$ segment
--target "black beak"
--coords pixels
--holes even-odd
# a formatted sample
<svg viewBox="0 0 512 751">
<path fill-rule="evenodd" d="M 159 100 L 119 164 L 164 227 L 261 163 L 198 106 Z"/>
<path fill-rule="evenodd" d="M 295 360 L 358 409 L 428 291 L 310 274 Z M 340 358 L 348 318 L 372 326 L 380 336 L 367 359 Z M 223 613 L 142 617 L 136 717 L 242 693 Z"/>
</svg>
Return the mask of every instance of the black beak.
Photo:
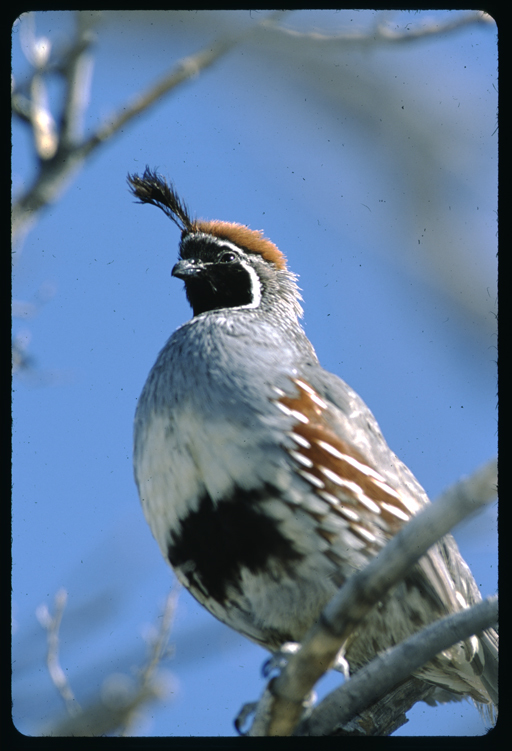
<svg viewBox="0 0 512 751">
<path fill-rule="evenodd" d="M 200 275 L 205 269 L 204 265 L 200 261 L 194 260 L 181 260 L 172 268 L 172 275 L 180 279 L 185 280 L 189 279 L 192 277 Z"/>
</svg>

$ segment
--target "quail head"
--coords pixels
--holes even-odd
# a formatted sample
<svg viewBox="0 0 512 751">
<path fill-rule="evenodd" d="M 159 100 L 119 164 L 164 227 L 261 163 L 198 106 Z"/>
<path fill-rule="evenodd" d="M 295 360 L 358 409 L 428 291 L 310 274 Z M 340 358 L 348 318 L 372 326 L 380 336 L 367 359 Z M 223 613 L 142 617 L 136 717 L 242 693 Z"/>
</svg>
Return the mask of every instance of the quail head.
<svg viewBox="0 0 512 751">
<path fill-rule="evenodd" d="M 172 186 L 148 167 L 142 176 L 129 175 L 130 188 L 139 201 L 160 207 L 181 231 L 179 258 L 171 274 L 182 280 L 194 316 L 172 334 L 157 358 L 144 387 L 136 411 L 134 439 L 134 472 L 144 513 L 162 553 L 189 592 L 219 620 L 274 653 L 286 642 L 299 642 L 331 598 L 353 572 L 363 567 L 428 500 L 420 484 L 388 447 L 371 412 L 355 392 L 337 376 L 324 370 L 298 321 L 302 313 L 295 275 L 288 270 L 284 255 L 263 233 L 235 223 L 194 220 Z M 345 658 L 353 672 L 383 651 L 437 619 L 479 601 L 479 590 L 451 535 L 438 543 L 365 619 L 345 646 Z M 497 702 L 497 634 L 491 629 L 441 653 L 415 675 L 452 696 L 469 696 L 477 703 L 491 706 Z"/>
</svg>

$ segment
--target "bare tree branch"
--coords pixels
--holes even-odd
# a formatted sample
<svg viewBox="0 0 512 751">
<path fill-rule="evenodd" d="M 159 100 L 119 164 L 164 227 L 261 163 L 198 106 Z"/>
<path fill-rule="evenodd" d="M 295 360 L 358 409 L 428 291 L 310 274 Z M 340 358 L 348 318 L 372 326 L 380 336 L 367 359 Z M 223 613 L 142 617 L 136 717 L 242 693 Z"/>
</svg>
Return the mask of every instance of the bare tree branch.
<svg viewBox="0 0 512 751">
<path fill-rule="evenodd" d="M 13 237 L 17 237 L 22 230 L 26 231 L 35 218 L 36 213 L 56 199 L 74 173 L 79 169 L 90 154 L 117 134 L 124 126 L 149 109 L 168 93 L 210 67 L 234 47 L 251 35 L 263 29 L 267 30 L 284 16 L 279 10 L 239 35 L 226 36 L 194 55 L 182 59 L 155 84 L 134 98 L 131 104 L 121 107 L 113 117 L 99 126 L 93 134 L 84 140 L 81 139 L 80 126 L 88 99 L 89 74 L 90 70 L 89 50 L 93 40 L 90 23 L 82 20 L 82 13 L 77 12 L 77 29 L 75 41 L 60 64 L 48 68 L 42 67 L 32 79 L 37 81 L 43 71 L 60 70 L 66 81 L 65 103 L 60 118 L 60 131 L 53 141 L 53 150 L 47 147 L 43 153 L 38 146 L 39 171 L 32 185 L 14 204 L 12 215 Z M 15 113 L 34 127 L 34 117 L 31 113 L 32 102 L 26 100 L 19 91 L 12 92 L 12 106 Z M 42 118 L 43 109 L 39 106 L 37 117 L 45 122 L 48 131 L 48 117 Z"/>
<path fill-rule="evenodd" d="M 443 23 L 433 21 L 429 24 L 419 25 L 415 28 L 410 28 L 411 24 L 406 27 L 406 31 L 397 31 L 385 23 L 378 22 L 373 32 L 358 32 L 346 34 L 337 34 L 331 35 L 318 32 L 301 32 L 280 26 L 274 26 L 270 28 L 274 34 L 283 35 L 302 43 L 309 42 L 325 45 L 329 44 L 338 46 L 345 45 L 352 45 L 356 46 L 367 45 L 406 43 L 454 32 L 469 25 L 494 23 L 492 17 L 483 11 L 477 11 L 468 13 Z"/>
<path fill-rule="evenodd" d="M 183 83 L 198 75 L 201 71 L 209 67 L 238 43 L 239 39 L 226 38 L 193 55 L 182 59 L 154 85 L 134 98 L 132 102 L 123 108 L 110 121 L 105 123 L 81 146 L 84 158 L 101 144 L 110 138 L 134 118 L 143 113 L 167 93 Z"/>
<path fill-rule="evenodd" d="M 276 11 L 237 36 L 228 35 L 201 51 L 180 61 L 156 83 L 135 97 L 131 103 L 123 107 L 108 121 L 102 124 L 84 141 L 81 137 L 81 124 L 87 104 L 92 61 L 89 54 L 93 41 L 92 29 L 97 20 L 97 14 L 78 12 L 76 34 L 73 44 L 62 52 L 58 61 L 51 62 L 41 53 L 31 55 L 35 70 L 29 85 L 31 96 L 29 100 L 15 89 L 12 94 L 12 110 L 18 117 L 32 126 L 39 162 L 39 172 L 30 188 L 13 205 L 13 237 L 17 237 L 22 230 L 27 230 L 37 212 L 56 199 L 68 181 L 90 154 L 120 131 L 123 127 L 159 101 L 169 92 L 211 66 L 233 48 L 253 35 L 278 33 L 300 41 L 342 44 L 369 44 L 412 41 L 426 37 L 450 32 L 473 23 L 485 23 L 491 18 L 483 12 L 470 13 L 443 24 L 433 24 L 404 32 L 397 32 L 382 24 L 377 26 L 373 33 L 350 34 L 328 36 L 313 32 L 305 34 L 277 25 L 286 12 Z M 65 102 L 58 121 L 58 132 L 46 102 L 43 76 L 51 72 L 61 72 L 66 82 Z M 40 49 L 34 37 L 33 50 Z"/>
<path fill-rule="evenodd" d="M 67 51 L 62 69 L 62 74 L 65 80 L 65 98 L 59 124 L 60 145 L 64 152 L 68 150 L 73 150 L 82 138 L 83 121 L 89 101 L 93 63 L 91 53 L 91 48 L 95 40 L 93 31 L 98 19 L 97 14 L 77 13 L 77 29 L 75 42 L 71 48 Z"/>
<path fill-rule="evenodd" d="M 140 671 L 138 678 L 138 687 L 135 699 L 123 718 L 119 724 L 121 737 L 129 734 L 129 729 L 133 724 L 141 705 L 149 699 L 154 697 L 159 698 L 158 684 L 156 680 L 156 673 L 163 660 L 171 654 L 169 647 L 169 640 L 176 611 L 177 602 L 181 585 L 176 581 L 166 599 L 159 627 L 149 641 L 149 653 L 146 665 Z"/>
<path fill-rule="evenodd" d="M 289 735 L 299 720 L 306 698 L 319 678 L 332 666 L 342 646 L 358 624 L 389 589 L 403 579 L 414 564 L 455 525 L 496 497 L 497 475 L 497 461 L 491 461 L 469 478 L 463 480 L 446 491 L 437 502 L 426 507 L 406 525 L 366 567 L 351 576 L 323 611 L 318 621 L 305 637 L 299 651 L 291 656 L 283 672 L 271 682 L 272 701 L 270 710 L 266 708 L 269 718 L 265 735 Z"/>
<path fill-rule="evenodd" d="M 67 600 L 67 593 L 63 588 L 57 592 L 55 599 L 55 615 L 51 616 L 48 609 L 45 605 L 41 605 L 37 610 L 36 614 L 38 619 L 41 624 L 47 631 L 47 642 L 48 646 L 47 655 L 47 665 L 50 678 L 60 694 L 65 704 L 67 712 L 70 716 L 74 717 L 81 713 L 81 708 L 76 699 L 65 674 L 60 664 L 59 653 L 59 632 L 62 619 Z"/>
<path fill-rule="evenodd" d="M 323 700 L 313 711 L 311 715 L 299 728 L 296 735 L 324 735 L 331 732 L 334 727 L 350 720 L 407 678 L 415 671 L 442 651 L 449 648 L 454 644 L 495 625 L 498 617 L 498 599 L 494 596 L 469 608 L 441 619 L 422 630 L 400 644 L 378 656 Z"/>
<path fill-rule="evenodd" d="M 83 709 L 77 702 L 60 664 L 58 653 L 59 641 L 59 629 L 68 593 L 63 590 L 58 592 L 55 599 L 57 613 L 52 617 L 45 606 L 41 606 L 36 613 L 40 622 L 47 631 L 48 637 L 48 647 L 47 664 L 51 679 L 61 695 L 66 705 L 67 715 L 64 719 L 52 723 L 42 730 L 41 735 L 54 737 L 77 736 L 96 737 L 108 734 L 127 735 L 142 707 L 153 700 L 163 698 L 162 686 L 158 678 L 158 670 L 169 652 L 168 643 L 172 627 L 180 587 L 176 584 L 167 596 L 159 626 L 149 640 L 149 648 L 147 662 L 140 670 L 135 681 L 129 675 L 115 674 L 107 677 L 104 682 L 101 698 L 92 702 Z"/>
</svg>

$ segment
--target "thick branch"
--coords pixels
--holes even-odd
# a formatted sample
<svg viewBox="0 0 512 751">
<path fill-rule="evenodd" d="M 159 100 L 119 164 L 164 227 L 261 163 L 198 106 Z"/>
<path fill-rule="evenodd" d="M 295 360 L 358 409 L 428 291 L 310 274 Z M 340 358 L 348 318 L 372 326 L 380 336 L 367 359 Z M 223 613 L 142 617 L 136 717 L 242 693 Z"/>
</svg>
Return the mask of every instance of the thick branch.
<svg viewBox="0 0 512 751">
<path fill-rule="evenodd" d="M 299 651 L 291 656 L 285 669 L 272 683 L 272 693 L 274 698 L 270 712 L 271 716 L 267 730 L 269 735 L 289 735 L 297 723 L 302 711 L 304 701 L 317 681 L 332 665 L 344 642 L 373 606 L 385 595 L 388 590 L 404 578 L 417 561 L 456 524 L 496 496 L 497 474 L 496 461 L 491 461 L 472 476 L 458 483 L 443 494 L 437 502 L 426 507 L 402 529 L 370 564 L 350 578 L 324 610 L 319 620 L 306 636 Z"/>
<path fill-rule="evenodd" d="M 377 657 L 324 699 L 298 731 L 299 735 L 323 735 L 337 725 L 345 723 L 371 705 L 380 697 L 386 694 L 442 651 L 449 648 L 454 644 L 495 625 L 498 617 L 498 597 L 492 597 L 469 608 L 441 619 L 415 634 L 405 641 Z"/>
</svg>

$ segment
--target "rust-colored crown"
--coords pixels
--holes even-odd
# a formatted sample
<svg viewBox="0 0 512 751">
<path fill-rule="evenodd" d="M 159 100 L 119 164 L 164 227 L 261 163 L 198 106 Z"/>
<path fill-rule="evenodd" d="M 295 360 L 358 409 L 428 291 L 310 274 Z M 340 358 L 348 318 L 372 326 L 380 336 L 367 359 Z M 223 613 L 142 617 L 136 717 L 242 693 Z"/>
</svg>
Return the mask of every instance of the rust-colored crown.
<svg viewBox="0 0 512 751">
<path fill-rule="evenodd" d="M 212 221 L 206 221 L 200 220 L 193 222 L 192 232 L 201 232 L 212 235 L 220 239 L 225 239 L 245 249 L 250 252 L 259 254 L 266 260 L 273 263 L 278 269 L 282 270 L 286 269 L 286 261 L 285 257 L 278 247 L 267 238 L 264 237 L 262 230 L 253 230 L 246 226 L 241 224 L 225 222 L 216 220 Z"/>
<path fill-rule="evenodd" d="M 245 225 L 220 221 L 212 221 L 196 220 L 191 218 L 187 206 L 179 197 L 173 185 L 169 183 L 155 171 L 147 166 L 142 177 L 136 174 L 128 175 L 128 182 L 132 193 L 142 203 L 148 203 L 159 207 L 182 231 L 182 238 L 190 234 L 201 233 L 209 234 L 221 239 L 227 240 L 239 246 L 252 253 L 258 253 L 266 260 L 272 263 L 280 270 L 286 269 L 286 259 L 276 245 L 263 236 L 263 232 L 259 230 L 252 230 Z"/>
</svg>

